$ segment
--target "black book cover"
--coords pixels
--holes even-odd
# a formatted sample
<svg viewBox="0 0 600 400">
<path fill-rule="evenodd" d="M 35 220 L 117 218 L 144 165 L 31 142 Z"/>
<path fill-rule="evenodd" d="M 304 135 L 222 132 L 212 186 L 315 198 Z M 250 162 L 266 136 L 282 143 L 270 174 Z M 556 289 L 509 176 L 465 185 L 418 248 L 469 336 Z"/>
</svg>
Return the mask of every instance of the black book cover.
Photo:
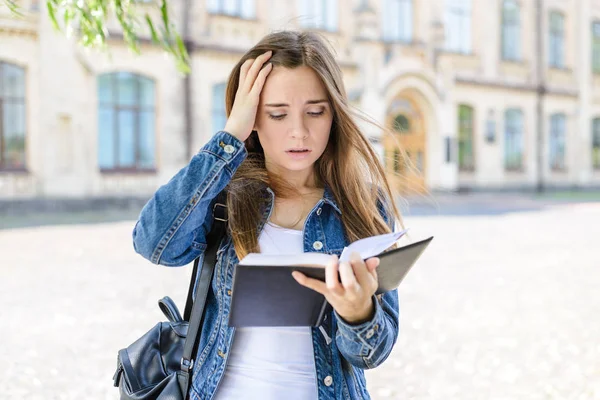
<svg viewBox="0 0 600 400">
<path fill-rule="evenodd" d="M 295 270 L 299 271 L 310 277 L 325 281 L 325 267 L 317 267 L 283 265 L 277 266 L 257 266 L 239 264 L 234 271 L 231 307 L 229 318 L 229 326 L 239 327 L 248 326 L 319 326 L 325 313 L 331 309 L 322 295 L 297 283 L 290 273 Z M 377 294 L 397 288 L 408 272 L 434 237 L 425 239 L 379 254 L 380 264 L 377 268 L 379 287 Z"/>
</svg>

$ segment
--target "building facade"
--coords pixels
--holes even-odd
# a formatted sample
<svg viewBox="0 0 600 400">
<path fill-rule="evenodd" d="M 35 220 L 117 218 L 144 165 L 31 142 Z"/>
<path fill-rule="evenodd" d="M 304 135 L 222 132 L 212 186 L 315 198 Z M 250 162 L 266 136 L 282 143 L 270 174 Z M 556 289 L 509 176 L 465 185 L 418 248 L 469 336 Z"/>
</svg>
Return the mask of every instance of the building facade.
<svg viewBox="0 0 600 400">
<path fill-rule="evenodd" d="M 229 72 L 242 54 L 265 34 L 279 29 L 308 29 L 320 31 L 334 46 L 352 104 L 397 133 L 383 136 L 377 128 L 365 125 L 365 131 L 385 162 L 386 168 L 400 175 L 393 181 L 400 193 L 415 190 L 503 190 L 542 187 L 600 187 L 600 0 L 361 0 L 350 2 L 339 0 L 235 0 L 169 1 L 172 18 L 189 43 L 192 73 L 186 78 L 176 71 L 174 62 L 149 42 L 142 42 L 141 55 L 132 55 L 119 38 L 119 26 L 112 20 L 109 54 L 88 51 L 55 31 L 39 1 L 21 0 L 25 18 L 16 19 L 0 6 L 0 199 L 55 198 L 89 198 L 149 195 L 176 173 L 203 144 L 225 124 L 224 91 Z M 153 6 L 140 2 L 140 12 L 157 13 Z M 414 168 L 404 168 L 408 159 Z"/>
</svg>

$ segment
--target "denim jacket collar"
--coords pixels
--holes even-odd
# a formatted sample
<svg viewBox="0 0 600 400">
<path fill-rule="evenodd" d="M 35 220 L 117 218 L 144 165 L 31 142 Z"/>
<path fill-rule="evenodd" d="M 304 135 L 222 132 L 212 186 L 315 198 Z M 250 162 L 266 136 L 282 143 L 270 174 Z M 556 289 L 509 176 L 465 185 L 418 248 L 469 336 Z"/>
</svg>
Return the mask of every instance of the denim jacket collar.
<svg viewBox="0 0 600 400">
<path fill-rule="evenodd" d="M 329 204 L 341 215 L 342 213 L 336 202 L 335 198 L 331 189 L 329 185 L 325 184 L 324 199 L 325 202 Z"/>
</svg>

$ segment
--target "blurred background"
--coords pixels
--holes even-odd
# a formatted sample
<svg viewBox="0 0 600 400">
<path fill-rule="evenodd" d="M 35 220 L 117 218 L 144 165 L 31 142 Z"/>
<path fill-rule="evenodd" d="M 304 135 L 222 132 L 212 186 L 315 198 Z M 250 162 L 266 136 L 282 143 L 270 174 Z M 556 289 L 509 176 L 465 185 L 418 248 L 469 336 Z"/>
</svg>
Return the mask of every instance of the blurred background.
<svg viewBox="0 0 600 400">
<path fill-rule="evenodd" d="M 99 36 L 82 24 L 57 32 L 52 23 L 74 7 L 98 2 L 66 2 L 61 10 L 56 0 L 0 0 L 0 302 L 0 363 L 6 367 L 0 379 L 0 399 L 45 399 L 118 398 L 117 390 L 111 387 L 118 352 L 163 318 L 155 302 L 168 293 L 182 306 L 191 269 L 156 267 L 134 253 L 130 234 L 140 209 L 157 188 L 168 181 L 226 121 L 224 97 L 228 73 L 245 51 L 272 30 L 301 29 L 318 31 L 330 41 L 342 70 L 350 103 L 396 132 L 387 137 L 368 125 L 363 128 L 390 174 L 410 232 L 437 237 L 399 289 L 401 322 L 399 342 L 384 365 L 366 373 L 373 399 L 600 399 L 600 254 L 596 238 L 600 237 L 600 0 L 181 0 L 125 2 L 140 23 L 136 55 L 130 41 L 130 29 L 111 14 L 101 17 L 108 51 L 90 49 Z M 159 45 L 145 16 L 165 22 L 165 8 L 172 28 L 181 36 L 180 45 Z"/>
</svg>

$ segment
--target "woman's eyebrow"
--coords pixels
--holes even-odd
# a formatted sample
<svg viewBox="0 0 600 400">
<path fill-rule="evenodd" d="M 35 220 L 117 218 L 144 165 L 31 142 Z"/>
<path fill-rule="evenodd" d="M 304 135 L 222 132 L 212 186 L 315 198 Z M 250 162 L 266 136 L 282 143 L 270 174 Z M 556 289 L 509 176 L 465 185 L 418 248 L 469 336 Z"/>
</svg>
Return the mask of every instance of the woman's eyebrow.
<svg viewBox="0 0 600 400">
<path fill-rule="evenodd" d="M 285 107 L 290 105 L 286 103 L 285 103 L 271 103 L 263 105 L 266 107 Z M 309 100 L 304 104 L 313 104 L 326 103 L 329 101 L 325 99 L 319 99 L 317 100 Z"/>
</svg>

